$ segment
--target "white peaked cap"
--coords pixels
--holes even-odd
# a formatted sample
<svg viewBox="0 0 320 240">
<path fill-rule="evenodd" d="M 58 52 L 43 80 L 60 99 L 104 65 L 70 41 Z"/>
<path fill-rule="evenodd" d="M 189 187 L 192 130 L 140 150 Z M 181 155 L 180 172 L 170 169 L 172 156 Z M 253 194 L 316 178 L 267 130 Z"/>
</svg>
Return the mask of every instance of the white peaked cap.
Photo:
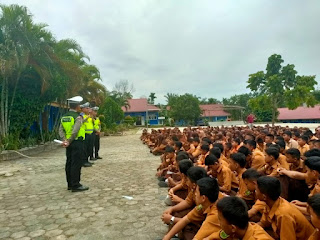
<svg viewBox="0 0 320 240">
<path fill-rule="evenodd" d="M 83 101 L 83 98 L 80 96 L 77 96 L 67 99 L 69 102 L 74 102 L 79 103 Z"/>
</svg>

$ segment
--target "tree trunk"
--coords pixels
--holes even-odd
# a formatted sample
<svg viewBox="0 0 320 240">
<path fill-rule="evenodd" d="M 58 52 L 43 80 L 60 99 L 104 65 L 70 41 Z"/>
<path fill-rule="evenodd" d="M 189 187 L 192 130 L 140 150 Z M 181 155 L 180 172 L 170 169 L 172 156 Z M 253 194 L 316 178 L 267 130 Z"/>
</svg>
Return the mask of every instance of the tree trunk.
<svg viewBox="0 0 320 240">
<path fill-rule="evenodd" d="M 3 137 L 5 136 L 5 118 L 4 111 L 5 99 L 5 95 L 6 81 L 4 77 L 3 80 L 1 92 L 0 104 L 1 118 L 1 124 L 0 122 L 1 127 L 0 129 L 1 131 L 0 133 L 2 138 Z"/>
<path fill-rule="evenodd" d="M 273 97 L 272 102 L 272 124 L 273 128 L 276 120 L 277 107 L 278 105 L 277 98 L 275 97 Z"/>
<path fill-rule="evenodd" d="M 16 80 L 16 81 L 13 92 L 12 96 L 9 110 L 8 115 L 8 129 L 10 126 L 11 115 L 11 111 L 12 111 L 15 98 L 17 88 L 21 74 L 19 70 Z"/>
</svg>

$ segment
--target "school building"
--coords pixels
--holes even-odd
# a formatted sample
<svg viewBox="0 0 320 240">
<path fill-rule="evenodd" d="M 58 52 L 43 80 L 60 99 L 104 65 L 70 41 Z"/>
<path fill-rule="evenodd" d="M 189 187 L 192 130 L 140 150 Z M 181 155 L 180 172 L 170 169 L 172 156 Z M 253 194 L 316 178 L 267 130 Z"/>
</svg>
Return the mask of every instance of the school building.
<svg viewBox="0 0 320 240">
<path fill-rule="evenodd" d="M 135 125 L 140 126 L 145 126 L 146 124 L 147 118 L 149 121 L 149 125 L 158 125 L 159 123 L 159 113 L 160 109 L 154 105 L 150 104 L 148 104 L 148 100 L 145 98 L 142 98 L 138 99 L 130 99 L 128 100 L 129 104 L 129 108 L 122 107 L 125 116 L 129 116 L 133 117 L 137 119 Z"/>
<path fill-rule="evenodd" d="M 280 122 L 287 123 L 320 123 L 320 105 L 317 105 L 313 107 L 309 107 L 303 106 L 296 108 L 298 109 L 291 110 L 287 108 L 278 108 L 279 116 L 278 114 L 278 119 Z"/>
<path fill-rule="evenodd" d="M 209 104 L 205 105 L 200 105 L 200 109 L 202 110 L 202 114 L 200 118 L 200 121 L 204 121 L 205 120 L 209 122 L 226 121 L 228 120 L 228 118 L 231 114 L 225 111 L 224 110 L 224 105 L 222 104 Z"/>
</svg>

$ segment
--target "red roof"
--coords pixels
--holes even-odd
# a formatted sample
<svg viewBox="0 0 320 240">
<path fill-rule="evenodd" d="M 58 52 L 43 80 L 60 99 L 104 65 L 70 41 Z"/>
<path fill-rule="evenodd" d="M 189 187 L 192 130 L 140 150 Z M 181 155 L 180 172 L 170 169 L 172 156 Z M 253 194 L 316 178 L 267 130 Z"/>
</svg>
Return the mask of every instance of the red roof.
<svg viewBox="0 0 320 240">
<path fill-rule="evenodd" d="M 279 113 L 278 120 L 289 120 L 308 119 L 320 119 L 320 105 L 316 105 L 315 107 L 297 107 L 299 108 L 292 110 L 287 109 L 289 108 L 278 108 Z"/>
<path fill-rule="evenodd" d="M 146 98 L 143 98 L 139 99 L 128 99 L 129 105 L 130 107 L 127 109 L 124 108 L 126 107 L 122 107 L 122 109 L 123 111 L 128 113 L 133 112 L 138 112 L 155 111 L 160 111 L 160 109 L 154 105 L 148 104 L 148 102 Z"/>
<path fill-rule="evenodd" d="M 201 110 L 203 110 L 202 116 L 205 117 L 213 117 L 226 116 L 230 116 L 231 114 L 223 110 L 223 107 L 225 107 L 221 104 L 209 104 L 205 105 L 200 105 Z"/>
</svg>

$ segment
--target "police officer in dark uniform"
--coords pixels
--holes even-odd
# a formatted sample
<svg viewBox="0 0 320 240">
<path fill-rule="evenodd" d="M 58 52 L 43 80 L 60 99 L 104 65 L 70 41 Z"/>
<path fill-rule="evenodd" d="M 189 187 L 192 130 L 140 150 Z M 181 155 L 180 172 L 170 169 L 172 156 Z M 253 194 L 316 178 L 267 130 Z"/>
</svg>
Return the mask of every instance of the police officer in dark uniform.
<svg viewBox="0 0 320 240">
<path fill-rule="evenodd" d="M 84 121 L 83 126 L 84 124 L 85 134 L 85 138 L 83 152 L 84 150 L 83 159 L 84 159 L 83 163 L 83 167 L 91 167 L 93 163 L 89 162 L 89 158 L 93 152 L 93 137 L 92 139 L 93 127 L 92 119 L 90 115 L 91 108 L 90 110 L 90 105 L 88 102 L 81 105 L 80 106 L 81 109 L 83 114 Z"/>
<path fill-rule="evenodd" d="M 68 99 L 70 108 L 69 112 L 68 112 L 62 116 L 59 131 L 60 136 L 63 141 L 62 146 L 66 148 L 66 155 L 67 159 L 65 167 L 67 183 L 68 183 L 68 190 L 72 190 L 72 192 L 76 192 L 88 190 L 90 188 L 80 184 L 81 168 L 83 164 L 83 146 L 85 138 L 85 129 L 83 123 L 84 119 L 82 115 L 79 115 L 80 107 L 79 97 L 73 97 L 75 98 Z"/>
<path fill-rule="evenodd" d="M 99 117 L 98 118 L 97 113 L 99 109 L 97 106 L 92 108 L 93 121 L 94 125 L 94 151 L 95 159 L 101 159 L 103 158 L 99 156 L 100 142 L 100 141 L 101 123 Z"/>
</svg>

